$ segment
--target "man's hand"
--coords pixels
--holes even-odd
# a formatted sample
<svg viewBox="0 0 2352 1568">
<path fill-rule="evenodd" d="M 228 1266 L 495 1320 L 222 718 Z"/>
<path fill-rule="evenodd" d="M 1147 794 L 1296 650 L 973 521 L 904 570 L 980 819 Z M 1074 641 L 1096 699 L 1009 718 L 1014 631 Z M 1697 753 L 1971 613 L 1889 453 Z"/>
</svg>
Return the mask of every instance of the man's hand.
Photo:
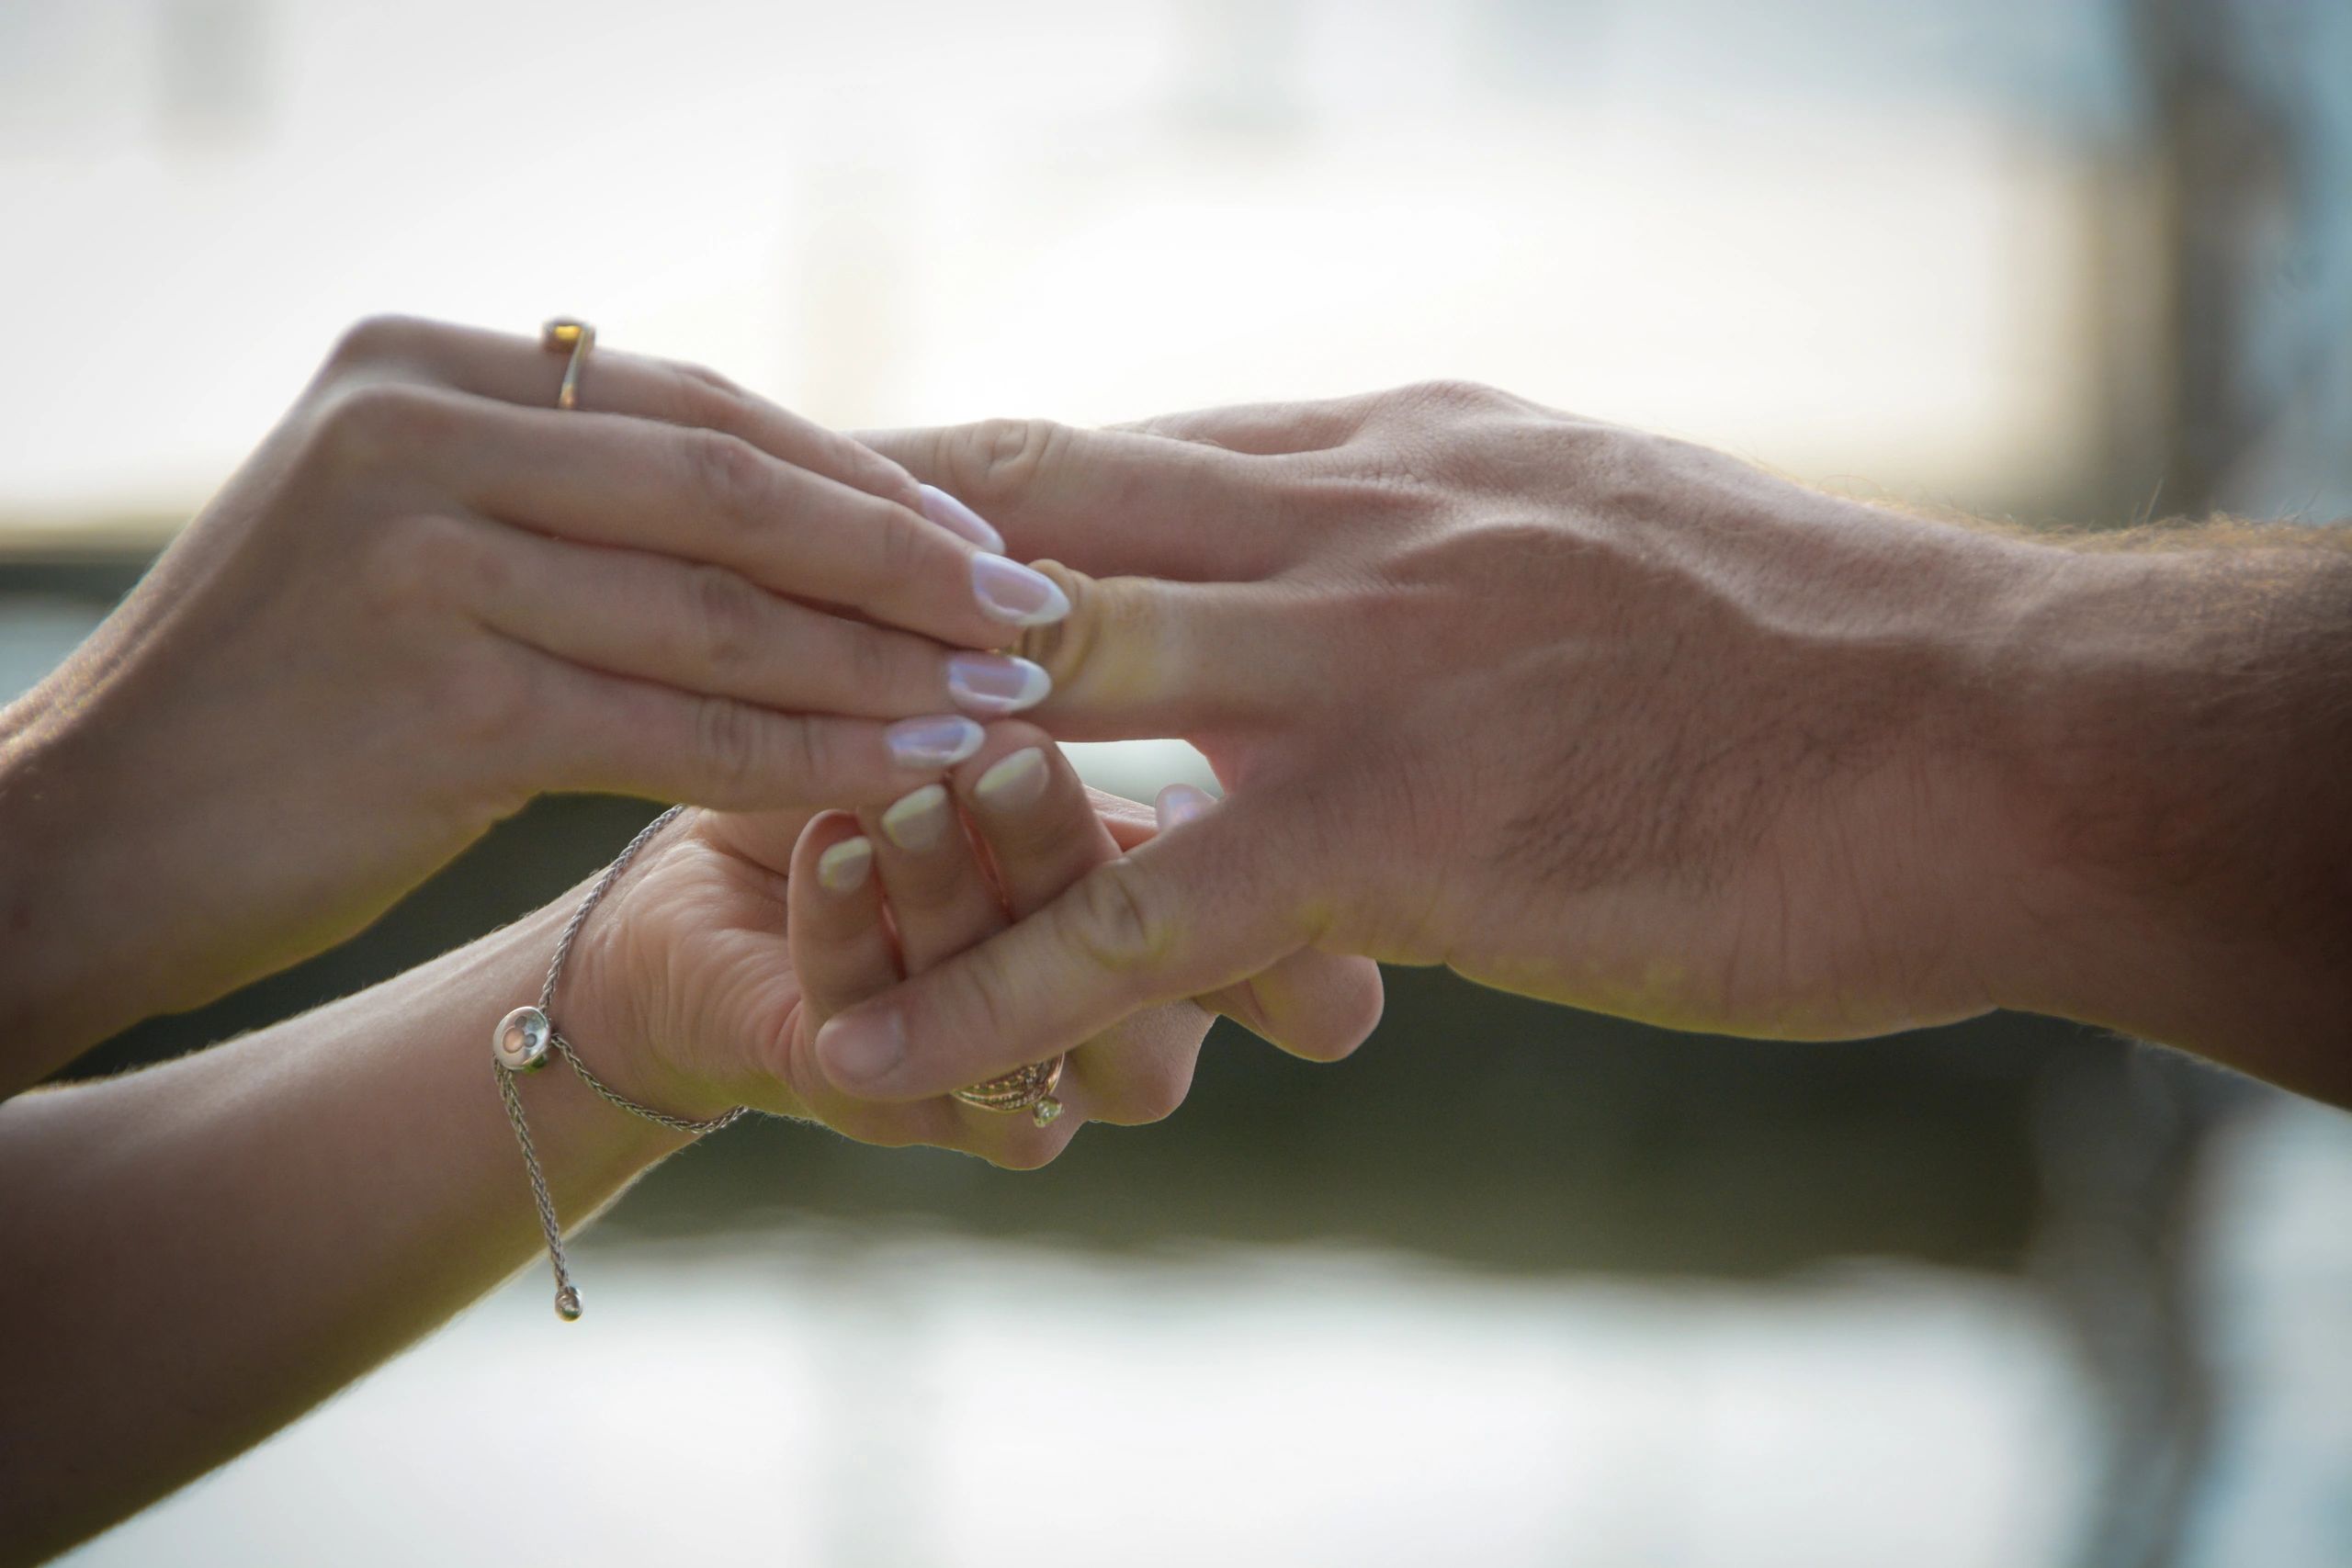
<svg viewBox="0 0 2352 1568">
<path fill-rule="evenodd" d="M 1105 433 L 1018 422 L 869 437 L 878 449 L 989 514 L 1021 555 L 1059 557 L 1077 612 L 1025 645 L 1057 682 L 1038 718 L 1064 738 L 1181 733 L 1203 746 L 1231 792 L 1218 808 L 1090 874 L 1016 929 L 832 1021 L 818 1043 L 825 1070 L 845 1092 L 891 1099 L 932 1094 L 1080 1040 L 1136 1008 L 1222 987 L 1310 950 L 1449 966 L 1495 986 L 1684 1027 L 1787 1037 L 1860 1036 L 2016 1005 L 2120 1024 L 2343 1094 L 2350 1074 L 2325 1041 L 2344 1001 L 2347 831 L 2321 808 L 2346 764 L 2344 625 L 2304 601 L 2352 602 L 2341 551 L 2239 551 L 2267 581 L 2319 585 L 2256 594 L 2268 619 L 2234 646 L 2229 611 L 2200 629 L 2201 607 L 2234 599 L 2169 553 L 2092 554 L 1921 521 L 1815 493 L 1690 445 L 1561 415 L 1483 389 L 1435 386 L 1327 404 L 1214 411 Z M 2295 884 L 2335 887 L 2281 914 L 2263 902 L 2283 862 L 2333 868 Z M 2301 770 L 2246 804 L 2239 775 L 2290 761 Z"/>
</svg>

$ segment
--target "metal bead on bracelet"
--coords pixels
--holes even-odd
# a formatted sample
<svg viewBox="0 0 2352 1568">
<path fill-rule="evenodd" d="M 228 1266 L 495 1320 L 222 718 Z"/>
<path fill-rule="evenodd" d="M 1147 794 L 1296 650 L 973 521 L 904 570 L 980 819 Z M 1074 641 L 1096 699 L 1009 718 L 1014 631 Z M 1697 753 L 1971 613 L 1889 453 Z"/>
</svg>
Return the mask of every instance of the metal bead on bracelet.
<svg viewBox="0 0 2352 1568">
<path fill-rule="evenodd" d="M 580 1294 L 570 1276 L 560 1222 L 529 1130 L 514 1079 L 542 1069 L 552 1055 L 559 1055 L 587 1086 L 608 1103 L 628 1113 L 675 1132 L 697 1137 L 725 1128 L 745 1115 L 750 1108 L 739 1106 L 713 1119 L 695 1120 L 676 1116 L 635 1102 L 598 1078 L 553 1024 L 550 1016 L 563 970 L 575 940 L 587 919 L 637 854 L 680 814 L 684 807 L 672 807 L 640 831 L 594 881 L 560 933 L 537 1005 L 516 1008 L 501 1020 L 492 1035 L 492 1054 L 500 1095 L 522 1153 L 556 1280 L 555 1310 L 564 1321 L 577 1321 L 582 1311 Z"/>
</svg>

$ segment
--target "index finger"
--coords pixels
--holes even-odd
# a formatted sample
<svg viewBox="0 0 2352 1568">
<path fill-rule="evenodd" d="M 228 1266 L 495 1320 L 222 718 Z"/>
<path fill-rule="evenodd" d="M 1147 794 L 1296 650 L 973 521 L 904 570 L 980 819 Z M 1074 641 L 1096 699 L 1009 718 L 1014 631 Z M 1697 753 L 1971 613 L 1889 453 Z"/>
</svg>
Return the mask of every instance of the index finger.
<svg viewBox="0 0 2352 1568">
<path fill-rule="evenodd" d="M 790 412 L 706 368 L 615 348 L 600 343 L 589 352 L 580 384 L 580 410 L 712 430 L 740 438 L 775 458 L 923 513 L 983 547 L 995 547 L 991 533 L 940 506 L 902 467 L 856 440 Z M 364 374 L 376 367 L 406 369 L 456 390 L 530 408 L 554 408 L 570 355 L 548 351 L 536 337 L 387 314 L 365 320 L 347 333 L 330 361 L 342 371 Z"/>
<path fill-rule="evenodd" d="M 1011 641 L 1019 629 L 1059 620 L 1069 608 L 1061 588 L 1023 564 L 982 548 L 909 508 L 775 458 L 733 435 L 607 414 L 525 409 L 490 400 L 418 393 L 456 402 L 437 427 L 466 445 L 453 453 L 461 498 L 493 517 L 586 544 L 643 549 L 728 568 L 771 592 L 821 605 L 851 606 L 877 622 L 961 646 L 986 649 Z"/>
</svg>

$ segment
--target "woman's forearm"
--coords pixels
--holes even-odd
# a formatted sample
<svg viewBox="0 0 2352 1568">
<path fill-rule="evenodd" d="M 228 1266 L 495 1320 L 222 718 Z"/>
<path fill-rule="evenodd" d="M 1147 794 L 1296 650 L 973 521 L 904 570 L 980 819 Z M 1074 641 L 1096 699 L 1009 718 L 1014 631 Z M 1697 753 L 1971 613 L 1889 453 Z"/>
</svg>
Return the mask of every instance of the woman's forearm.
<svg viewBox="0 0 2352 1568">
<path fill-rule="evenodd" d="M 497 1095 L 488 1050 L 492 1024 L 511 1006 L 535 999 L 562 911 L 537 915 L 401 978 L 210 1051 L 121 1078 L 31 1092 L 0 1107 L 0 1562 L 36 1562 L 117 1520 L 256 1442 L 436 1325 L 533 1258 L 542 1244 L 521 1161 Z M 560 1214 L 587 1215 L 681 1141 L 605 1105 L 560 1066 L 526 1080 L 521 1089 Z M 565 1021 L 585 1043 L 600 1038 L 585 997 Z"/>
</svg>

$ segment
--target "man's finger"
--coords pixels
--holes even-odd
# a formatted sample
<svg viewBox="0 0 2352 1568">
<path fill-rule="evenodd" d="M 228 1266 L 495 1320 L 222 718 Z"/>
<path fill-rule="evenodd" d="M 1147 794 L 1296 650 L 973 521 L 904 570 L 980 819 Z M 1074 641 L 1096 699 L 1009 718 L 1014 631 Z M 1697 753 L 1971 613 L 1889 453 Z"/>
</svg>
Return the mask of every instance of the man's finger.
<svg viewBox="0 0 2352 1568">
<path fill-rule="evenodd" d="M 1059 586 L 1071 609 L 1059 622 L 1025 630 L 1012 651 L 1043 668 L 1052 691 L 1035 716 L 1062 739 L 1116 739 L 1211 733 L 1224 727 L 1309 708 L 1337 683 L 1323 660 L 1340 640 L 1311 635 L 1319 604 L 1299 602 L 1280 584 L 1184 582 L 1145 577 L 1092 578 L 1049 559 L 1036 569 Z"/>
<path fill-rule="evenodd" d="M 1385 988 L 1377 964 L 1370 959 L 1304 947 L 1255 976 L 1197 999 L 1205 1007 L 1235 1021 L 1286 1052 L 1311 1060 L 1331 1062 L 1348 1055 L 1372 1033 L 1385 1008 Z M 1168 831 L 1199 818 L 1216 807 L 1212 796 L 1190 784 L 1176 783 L 1161 789 L 1152 808 L 1158 831 Z"/>
<path fill-rule="evenodd" d="M 844 1092 L 873 1099 L 909 1100 L 976 1082 L 1078 1044 L 1142 1008 L 1213 991 L 1255 975 L 1315 938 L 1315 910 L 1302 890 L 1317 886 L 1302 858 L 1315 840 L 1279 803 L 1239 797 L 1208 816 L 1091 872 L 1042 910 L 957 958 L 832 1020 L 817 1040 L 820 1068 Z"/>
<path fill-rule="evenodd" d="M 901 976 L 897 955 L 883 920 L 882 890 L 874 874 L 875 846 L 851 813 L 828 811 L 811 818 L 793 852 L 787 886 L 789 910 L 786 925 L 794 970 L 800 982 L 805 1003 L 821 1019 L 890 986 Z"/>
<path fill-rule="evenodd" d="M 1293 473 L 1277 460 L 1252 458 L 1197 444 L 1120 431 L 1080 429 L 1040 420 L 995 420 L 957 426 L 859 433 L 861 442 L 967 504 L 1003 533 L 1011 554 L 1023 560 L 1053 556 L 1099 577 L 1129 574 L 1194 581 L 1252 581 L 1275 572 L 1295 553 L 1293 531 L 1283 526 Z"/>
<path fill-rule="evenodd" d="M 1216 447 L 1237 454 L 1265 457 L 1297 456 L 1336 449 L 1354 439 L 1376 411 L 1379 393 L 1311 401 L 1251 403 L 1180 412 L 1122 423 L 1112 429 Z"/>
</svg>

